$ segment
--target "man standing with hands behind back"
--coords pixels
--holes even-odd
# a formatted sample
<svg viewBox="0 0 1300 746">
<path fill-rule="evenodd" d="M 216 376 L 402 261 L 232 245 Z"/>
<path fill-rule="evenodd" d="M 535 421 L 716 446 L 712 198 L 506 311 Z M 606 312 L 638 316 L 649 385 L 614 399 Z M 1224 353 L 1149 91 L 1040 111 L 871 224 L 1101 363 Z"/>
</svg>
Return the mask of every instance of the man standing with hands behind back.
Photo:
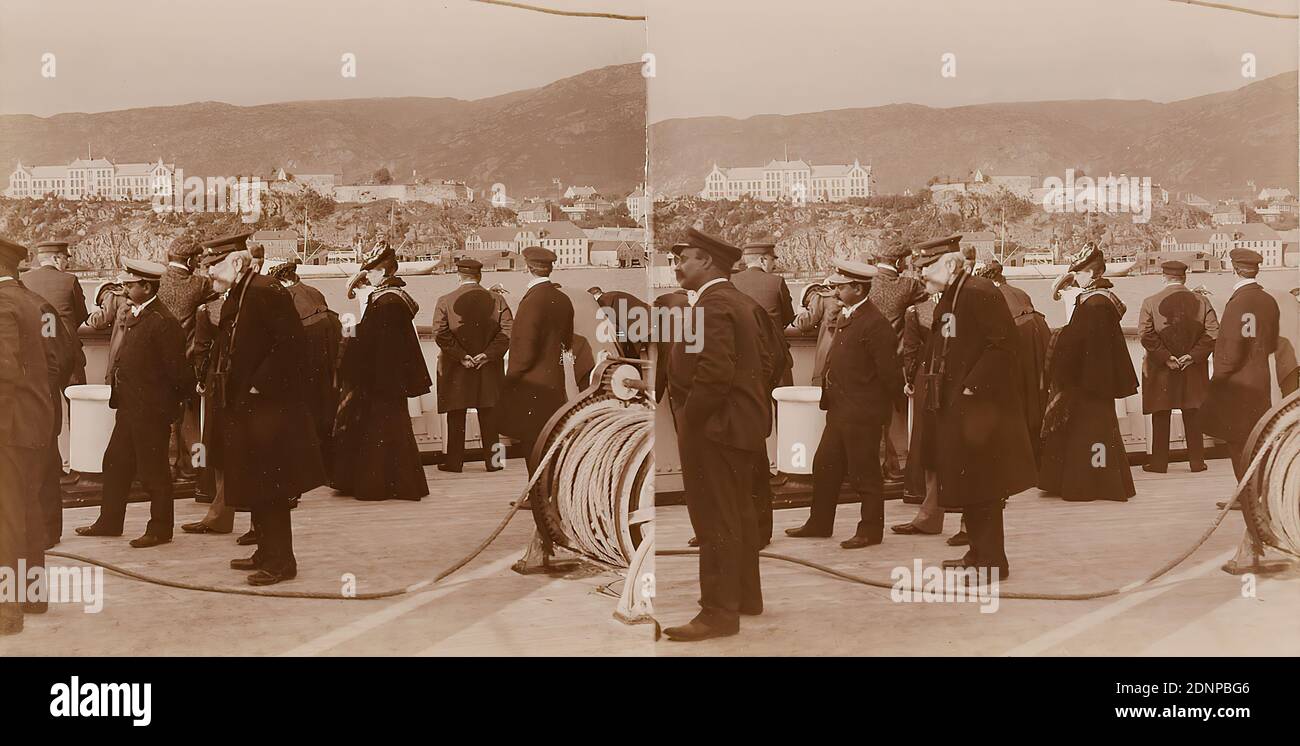
<svg viewBox="0 0 1300 746">
<path fill-rule="evenodd" d="M 739 614 L 755 615 L 762 612 L 757 519 L 751 492 L 755 458 L 764 451 L 771 426 L 769 383 L 781 352 L 764 346 L 763 325 L 770 324 L 763 309 L 729 282 L 730 270 L 740 255 L 740 249 L 691 228 L 686 243 L 672 246 L 677 259 L 676 274 L 681 285 L 688 290 L 691 307 L 687 323 L 695 324 L 700 343 L 695 351 L 684 345 L 673 347 L 669 370 L 669 390 L 674 412 L 689 516 L 700 546 L 699 565 L 702 610 L 688 624 L 664 629 L 670 640 L 695 641 L 739 633 Z"/>
</svg>

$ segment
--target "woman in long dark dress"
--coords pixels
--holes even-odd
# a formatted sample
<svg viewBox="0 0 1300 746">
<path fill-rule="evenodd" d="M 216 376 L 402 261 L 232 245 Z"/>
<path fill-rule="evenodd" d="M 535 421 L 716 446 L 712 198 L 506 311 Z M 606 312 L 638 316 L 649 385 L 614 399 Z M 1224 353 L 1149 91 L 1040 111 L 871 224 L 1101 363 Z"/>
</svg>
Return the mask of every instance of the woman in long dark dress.
<svg viewBox="0 0 1300 746">
<path fill-rule="evenodd" d="M 1069 269 L 1082 289 L 1069 323 L 1060 331 L 1052 348 L 1047 376 L 1051 384 L 1048 407 L 1044 416 L 1042 460 L 1038 486 L 1047 493 L 1071 501 L 1111 500 L 1125 501 L 1136 493 L 1113 403 L 1137 392 L 1138 383 L 1120 324 L 1126 307 L 1110 289 L 1113 285 L 1103 277 L 1106 259 L 1100 250 L 1090 245 L 1074 259 Z"/>
<path fill-rule="evenodd" d="M 384 244 L 368 253 L 362 263 L 362 273 L 374 288 L 368 298 L 365 311 L 351 338 L 346 336 L 338 373 L 342 391 L 333 437 L 334 461 L 331 485 L 337 490 L 365 501 L 393 499 L 418 500 L 429 493 L 405 400 L 430 392 L 432 383 L 413 324 L 419 306 L 402 287 L 406 284 L 396 276 L 397 262 L 395 253 Z"/>
</svg>

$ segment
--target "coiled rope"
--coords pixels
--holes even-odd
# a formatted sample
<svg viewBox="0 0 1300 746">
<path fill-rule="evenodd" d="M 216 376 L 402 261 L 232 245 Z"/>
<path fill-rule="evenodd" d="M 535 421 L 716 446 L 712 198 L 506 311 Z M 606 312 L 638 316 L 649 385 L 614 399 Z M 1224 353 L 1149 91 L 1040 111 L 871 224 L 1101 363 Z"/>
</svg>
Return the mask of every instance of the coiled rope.
<svg viewBox="0 0 1300 746">
<path fill-rule="evenodd" d="M 1267 485 L 1266 503 L 1269 510 L 1269 525 L 1276 540 L 1271 546 L 1295 557 L 1300 557 L 1300 395 L 1292 395 L 1270 415 L 1265 415 L 1266 424 L 1257 440 L 1253 457 L 1232 495 L 1199 538 L 1184 551 L 1144 578 L 1119 586 L 1093 592 L 1074 593 L 1024 592 L 998 592 L 998 597 L 1004 599 L 1071 601 L 1093 600 L 1128 593 L 1154 582 L 1182 563 L 1203 545 L 1221 524 L 1227 514 L 1246 491 L 1259 470 L 1264 468 L 1262 484 Z M 761 550 L 760 557 L 782 561 L 806 567 L 852 583 L 893 590 L 897 583 L 854 574 L 794 556 Z M 655 557 L 699 555 L 699 549 L 658 549 Z M 912 593 L 924 592 L 920 587 L 912 587 Z"/>
<path fill-rule="evenodd" d="M 612 466 L 627 460 L 620 454 L 611 454 L 627 442 L 640 443 L 648 439 L 641 418 L 649 419 L 647 410 L 626 409 L 595 412 L 581 410 L 563 426 L 514 502 L 497 525 L 472 551 L 429 578 L 402 587 L 373 592 L 351 594 L 302 591 L 272 590 L 207 585 L 166 579 L 140 573 L 106 561 L 70 552 L 47 551 L 46 555 L 97 566 L 120 576 L 146 583 L 184 590 L 262 597 L 361 601 L 391 598 L 421 591 L 445 579 L 469 564 L 499 537 L 518 511 L 519 507 L 554 458 L 565 469 L 582 469 L 584 503 L 580 504 L 578 495 L 563 495 L 569 516 L 575 517 L 573 536 L 584 553 L 593 548 L 601 553 L 593 557 L 605 564 L 616 564 L 608 559 L 617 557 L 602 532 L 615 525 L 612 508 L 597 498 L 601 493 L 594 489 L 604 479 L 626 478 Z M 575 451 L 577 458 L 564 458 L 571 451 Z M 569 444 L 577 444 L 580 448 L 570 449 Z M 627 567 L 627 560 L 623 558 L 621 566 Z"/>
</svg>

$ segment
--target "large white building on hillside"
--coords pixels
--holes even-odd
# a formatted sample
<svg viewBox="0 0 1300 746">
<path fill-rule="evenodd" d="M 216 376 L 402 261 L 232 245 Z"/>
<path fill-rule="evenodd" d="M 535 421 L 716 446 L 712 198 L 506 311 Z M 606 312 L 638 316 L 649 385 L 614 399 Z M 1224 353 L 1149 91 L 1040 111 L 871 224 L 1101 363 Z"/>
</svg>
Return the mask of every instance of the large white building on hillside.
<svg viewBox="0 0 1300 746">
<path fill-rule="evenodd" d="M 13 198 L 37 198 L 51 193 L 61 198 L 78 200 L 96 197 L 117 200 L 150 200 L 156 195 L 170 195 L 174 188 L 175 164 L 164 163 L 161 158 L 154 163 L 116 163 L 104 158 L 83 159 L 79 158 L 67 165 L 27 166 L 20 161 L 10 176 L 5 196 Z"/>
<path fill-rule="evenodd" d="M 810 202 L 830 202 L 869 197 L 873 194 L 871 165 L 862 165 L 857 159 L 850 165 L 814 165 L 802 160 L 771 161 L 764 166 L 723 168 L 715 164 L 705 178 L 705 186 L 699 197 L 710 200 L 737 199 L 745 195 L 764 201 L 775 201 L 781 199 Z"/>
</svg>

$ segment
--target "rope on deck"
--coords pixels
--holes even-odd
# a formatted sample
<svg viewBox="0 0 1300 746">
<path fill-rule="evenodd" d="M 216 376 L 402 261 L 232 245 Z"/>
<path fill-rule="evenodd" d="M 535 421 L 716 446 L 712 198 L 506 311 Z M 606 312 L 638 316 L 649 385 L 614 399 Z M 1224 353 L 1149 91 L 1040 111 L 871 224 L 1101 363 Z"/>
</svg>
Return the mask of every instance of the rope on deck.
<svg viewBox="0 0 1300 746">
<path fill-rule="evenodd" d="M 385 599 L 421 591 L 445 579 L 470 563 L 498 538 L 519 510 L 522 503 L 559 449 L 563 436 L 543 455 L 529 480 L 496 527 L 469 553 L 431 577 L 403 587 L 374 592 L 352 594 L 300 591 L 268 590 L 189 583 L 147 575 L 98 559 L 69 552 L 47 551 L 46 555 L 77 561 L 103 568 L 108 571 L 127 578 L 147 583 L 184 590 L 262 597 L 361 601 Z M 569 425 L 561 434 L 566 432 L 578 422 Z"/>
<path fill-rule="evenodd" d="M 1201 547 L 1221 524 L 1227 514 L 1240 499 L 1254 499 L 1252 485 L 1258 472 L 1266 492 L 1257 498 L 1267 507 L 1266 521 L 1272 535 L 1268 545 L 1300 559 L 1300 394 L 1294 394 L 1262 418 L 1260 434 L 1256 439 L 1253 458 L 1231 496 L 1199 538 L 1184 551 L 1144 578 L 1119 586 L 1093 592 L 1073 593 L 1029 592 L 997 592 L 1000 599 L 1067 601 L 1091 600 L 1129 593 L 1152 583 L 1182 563 Z M 898 586 L 895 582 L 858 575 L 798 557 L 772 552 L 760 551 L 760 556 L 806 567 L 852 583 L 893 590 Z M 699 555 L 699 549 L 658 549 L 656 557 Z M 918 594 L 923 590 L 915 586 L 911 591 Z"/>
</svg>

